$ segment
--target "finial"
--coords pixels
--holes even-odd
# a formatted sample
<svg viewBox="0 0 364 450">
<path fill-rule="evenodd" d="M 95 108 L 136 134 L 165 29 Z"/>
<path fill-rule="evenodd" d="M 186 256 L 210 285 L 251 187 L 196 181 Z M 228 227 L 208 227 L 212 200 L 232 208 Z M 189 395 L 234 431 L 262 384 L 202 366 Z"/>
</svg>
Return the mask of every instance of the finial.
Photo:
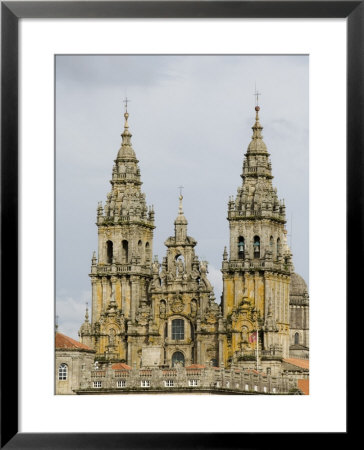
<svg viewBox="0 0 364 450">
<path fill-rule="evenodd" d="M 259 108 L 260 110 L 258 103 L 259 105 L 259 96 L 262 94 L 257 91 L 256 84 L 255 85 L 255 91 L 253 95 L 256 97 L 256 103 L 255 110 L 258 111 L 259 111 Z"/>
<path fill-rule="evenodd" d="M 179 186 L 178 189 L 180 190 L 179 201 L 179 214 L 182 215 L 183 213 L 183 208 L 182 203 L 183 197 L 182 192 L 183 186 Z"/>
<path fill-rule="evenodd" d="M 227 248 L 225 245 L 223 255 L 223 260 L 226 261 L 228 257 Z"/>
<path fill-rule="evenodd" d="M 125 113 L 127 113 L 127 105 L 129 101 L 130 103 L 130 99 L 127 98 L 127 95 L 123 101 L 125 105 Z"/>
<path fill-rule="evenodd" d="M 130 98 L 129 100 L 126 96 L 124 101 L 123 99 L 123 101 L 125 105 L 125 112 L 124 114 L 125 122 L 124 126 L 125 130 L 129 128 L 128 121 L 129 113 L 128 115 L 127 106 L 129 101 L 130 103 Z"/>
<path fill-rule="evenodd" d="M 88 302 L 86 302 L 86 307 L 85 318 L 85 322 L 88 323 L 89 321 L 88 306 Z"/>
</svg>

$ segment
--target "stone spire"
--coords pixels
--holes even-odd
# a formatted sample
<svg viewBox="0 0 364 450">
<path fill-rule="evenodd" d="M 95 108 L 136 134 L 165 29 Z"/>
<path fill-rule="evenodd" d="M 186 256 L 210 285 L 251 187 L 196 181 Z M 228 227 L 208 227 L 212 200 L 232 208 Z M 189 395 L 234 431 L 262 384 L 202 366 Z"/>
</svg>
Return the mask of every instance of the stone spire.
<svg viewBox="0 0 364 450">
<path fill-rule="evenodd" d="M 88 307 L 88 303 L 86 303 L 85 319 L 85 323 L 89 323 L 89 318 Z"/>
<path fill-rule="evenodd" d="M 85 339 L 87 340 L 87 344 L 85 345 L 89 345 L 91 343 L 88 340 L 89 337 L 91 333 L 91 325 L 89 321 L 88 303 L 86 301 L 85 319 L 83 324 L 82 324 L 78 333 L 81 338 L 81 342 L 86 343 Z"/>
<path fill-rule="evenodd" d="M 147 207 L 145 199 L 145 194 L 141 192 L 140 170 L 138 166 L 138 161 L 131 143 L 131 135 L 128 122 L 129 114 L 126 109 L 124 116 L 124 129 L 121 135 L 122 139 L 121 146 L 117 154 L 112 171 L 112 178 L 110 182 L 112 186 L 111 192 L 107 195 L 107 199 L 104 208 L 100 202 L 97 209 L 97 222 L 99 226 L 105 223 L 110 224 L 132 222 L 143 222 L 154 227 L 154 212 L 152 207 Z"/>
<path fill-rule="evenodd" d="M 179 210 L 178 215 L 174 223 L 175 227 L 175 234 L 176 242 L 182 242 L 186 240 L 187 234 L 187 227 L 188 223 L 183 213 L 183 206 L 182 202 L 183 198 L 182 194 L 180 194 L 179 199 Z"/>
<path fill-rule="evenodd" d="M 265 217 L 285 223 L 285 207 L 283 201 L 280 201 L 277 196 L 277 191 L 272 184 L 272 167 L 266 145 L 263 140 L 262 132 L 263 128 L 260 123 L 259 116 L 260 107 L 256 105 L 255 109 L 256 113 L 255 122 L 252 128 L 253 132 L 252 138 L 247 150 L 243 164 L 243 171 L 241 176 L 243 180 L 242 186 L 238 188 L 238 191 L 236 199 L 231 198 L 229 202 L 229 219 L 233 219 L 253 216 L 256 217 Z"/>
</svg>

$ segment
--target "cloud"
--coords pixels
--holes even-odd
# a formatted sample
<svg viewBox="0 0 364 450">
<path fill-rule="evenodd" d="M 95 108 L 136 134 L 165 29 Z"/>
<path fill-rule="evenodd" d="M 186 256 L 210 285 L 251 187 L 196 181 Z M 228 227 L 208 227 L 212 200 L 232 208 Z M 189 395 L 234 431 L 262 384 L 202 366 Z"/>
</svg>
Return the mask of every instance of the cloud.
<svg viewBox="0 0 364 450">
<path fill-rule="evenodd" d="M 86 303 L 88 301 L 89 311 L 91 306 L 91 291 L 83 291 L 77 299 L 76 299 L 66 293 L 63 289 L 56 297 L 56 314 L 58 317 L 58 331 L 79 341 L 78 330 L 83 322 L 84 320 Z"/>
</svg>

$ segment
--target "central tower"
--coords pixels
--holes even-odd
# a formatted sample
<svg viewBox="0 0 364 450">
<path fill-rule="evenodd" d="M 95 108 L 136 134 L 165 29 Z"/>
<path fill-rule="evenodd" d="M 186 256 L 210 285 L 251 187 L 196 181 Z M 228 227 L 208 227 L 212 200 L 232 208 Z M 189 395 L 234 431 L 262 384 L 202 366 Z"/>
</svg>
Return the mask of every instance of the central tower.
<svg viewBox="0 0 364 450">
<path fill-rule="evenodd" d="M 229 256 L 225 247 L 222 266 L 223 280 L 223 314 L 226 321 L 227 335 L 225 346 L 225 364 L 235 361 L 249 361 L 259 357 L 267 359 L 271 356 L 289 357 L 289 294 L 290 276 L 292 269 L 292 256 L 286 242 L 285 217 L 285 203 L 278 199 L 277 192 L 272 183 L 272 169 L 268 151 L 262 136 L 262 127 L 259 120 L 259 106 L 255 106 L 256 116 L 253 128 L 253 135 L 244 158 L 242 176 L 243 183 L 238 189 L 236 198 L 231 197 L 228 204 L 228 217 L 230 232 L 230 252 Z"/>
</svg>

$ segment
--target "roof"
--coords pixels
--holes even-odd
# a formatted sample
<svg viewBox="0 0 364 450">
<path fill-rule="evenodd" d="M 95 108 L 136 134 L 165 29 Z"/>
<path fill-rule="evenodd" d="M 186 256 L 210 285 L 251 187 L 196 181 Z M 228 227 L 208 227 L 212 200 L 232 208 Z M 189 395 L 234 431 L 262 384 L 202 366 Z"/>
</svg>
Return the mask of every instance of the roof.
<svg viewBox="0 0 364 450">
<path fill-rule="evenodd" d="M 116 363 L 112 365 L 112 369 L 117 370 L 131 370 L 131 367 L 124 363 Z"/>
<path fill-rule="evenodd" d="M 302 392 L 305 395 L 309 395 L 309 379 L 298 379 L 297 382 L 298 387 Z"/>
<path fill-rule="evenodd" d="M 309 348 L 305 346 L 297 344 L 294 344 L 289 347 L 290 350 L 309 350 Z"/>
<path fill-rule="evenodd" d="M 55 338 L 55 345 L 56 349 L 61 349 L 82 350 L 86 350 L 94 352 L 94 350 L 86 345 L 71 338 L 61 333 L 57 332 Z"/>
<path fill-rule="evenodd" d="M 206 367 L 205 365 L 197 364 L 193 364 L 189 366 L 186 366 L 186 369 L 202 369 Z"/>
<path fill-rule="evenodd" d="M 282 361 L 285 362 L 293 366 L 295 366 L 299 368 L 308 370 L 309 368 L 309 359 L 291 358 L 286 358 Z"/>
<path fill-rule="evenodd" d="M 292 273 L 291 275 L 290 286 L 290 296 L 302 296 L 306 291 L 307 293 L 307 285 L 305 281 L 300 275 L 296 273 Z"/>
<path fill-rule="evenodd" d="M 248 369 L 244 371 L 246 372 L 245 373 L 255 374 L 258 375 L 262 374 L 263 376 L 263 373 L 258 371 L 254 369 Z"/>
</svg>

